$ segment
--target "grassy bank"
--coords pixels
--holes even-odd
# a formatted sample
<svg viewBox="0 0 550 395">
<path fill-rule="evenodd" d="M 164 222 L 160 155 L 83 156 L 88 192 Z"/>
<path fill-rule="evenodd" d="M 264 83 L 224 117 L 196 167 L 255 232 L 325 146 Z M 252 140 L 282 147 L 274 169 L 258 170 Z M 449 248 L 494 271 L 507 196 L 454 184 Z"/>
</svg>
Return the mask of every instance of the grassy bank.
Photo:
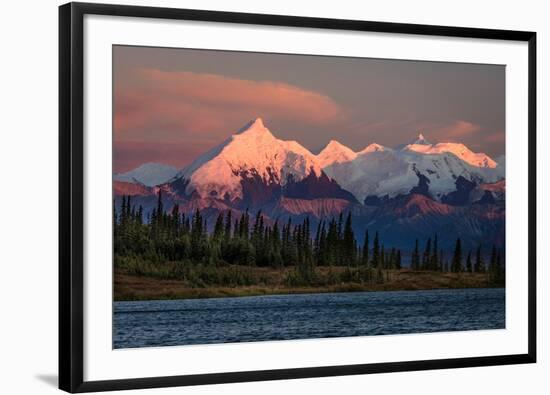
<svg viewBox="0 0 550 395">
<path fill-rule="evenodd" d="M 315 269 L 313 280 L 306 285 L 294 280 L 295 269 L 291 267 L 279 269 L 233 266 L 222 268 L 204 268 L 200 270 L 181 272 L 167 271 L 163 273 L 142 273 L 116 268 L 114 282 L 114 297 L 116 301 L 197 298 L 229 297 L 278 294 L 337 292 L 381 291 L 468 288 L 478 288 L 494 286 L 489 280 L 489 276 L 484 273 L 458 273 L 427 271 L 414 271 L 409 269 L 393 270 L 385 270 L 376 274 L 377 278 L 371 281 L 365 281 L 365 275 L 342 267 L 319 267 Z"/>
</svg>

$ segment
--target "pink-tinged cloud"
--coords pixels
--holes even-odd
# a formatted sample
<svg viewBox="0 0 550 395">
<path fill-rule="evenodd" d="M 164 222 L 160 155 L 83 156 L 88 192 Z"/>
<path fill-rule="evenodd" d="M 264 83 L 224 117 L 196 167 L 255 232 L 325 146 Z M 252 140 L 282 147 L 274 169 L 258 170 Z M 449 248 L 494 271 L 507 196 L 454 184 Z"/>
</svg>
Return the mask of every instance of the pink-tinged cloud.
<svg viewBox="0 0 550 395">
<path fill-rule="evenodd" d="M 342 120 L 346 117 L 346 111 L 328 96 L 285 83 L 270 81 L 255 81 L 231 78 L 219 75 L 189 72 L 172 72 L 153 69 L 139 69 L 136 73 L 133 85 L 115 85 L 115 139 L 130 140 L 145 140 L 184 141 L 188 134 L 207 133 L 209 139 L 218 140 L 228 135 L 227 125 L 241 125 L 253 118 L 260 116 L 266 119 L 275 119 L 297 123 L 325 125 Z"/>
<path fill-rule="evenodd" d="M 467 121 L 462 120 L 458 120 L 453 122 L 452 124 L 443 128 L 442 131 L 444 134 L 451 138 L 468 136 L 477 132 L 481 130 L 480 126 Z"/>
<path fill-rule="evenodd" d="M 485 137 L 484 141 L 486 142 L 493 143 L 504 143 L 505 141 L 505 133 L 503 132 L 498 132 L 489 135 Z"/>
<path fill-rule="evenodd" d="M 464 120 L 454 120 L 450 121 L 430 122 L 421 121 L 416 124 L 416 130 L 423 133 L 427 139 L 433 142 L 456 142 L 472 144 L 484 136 L 486 132 L 480 125 Z"/>
<path fill-rule="evenodd" d="M 354 124 L 350 129 L 351 132 L 357 134 L 368 134 L 376 137 L 383 136 L 394 133 L 396 131 L 408 131 L 409 135 L 405 142 L 411 141 L 416 139 L 418 134 L 421 133 L 430 141 L 435 142 L 462 142 L 469 140 L 476 139 L 479 132 L 483 132 L 482 128 L 478 125 L 464 120 L 431 122 L 412 118 L 405 118 L 401 119 L 387 119 L 370 122 L 366 122 Z M 402 140 L 395 140 L 394 145 L 402 144 L 404 140 L 401 134 L 398 137 Z"/>
</svg>

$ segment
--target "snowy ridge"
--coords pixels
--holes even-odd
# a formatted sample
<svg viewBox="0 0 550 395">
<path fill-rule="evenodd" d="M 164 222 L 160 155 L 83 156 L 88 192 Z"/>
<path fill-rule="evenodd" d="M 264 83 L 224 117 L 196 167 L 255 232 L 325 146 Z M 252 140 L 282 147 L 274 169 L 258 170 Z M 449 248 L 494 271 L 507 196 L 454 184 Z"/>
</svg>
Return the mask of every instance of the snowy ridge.
<svg viewBox="0 0 550 395">
<path fill-rule="evenodd" d="M 333 164 L 347 162 L 355 159 L 359 155 L 349 148 L 338 142 L 332 139 L 321 152 L 317 156 L 317 160 L 321 168 L 324 168 Z"/>
<path fill-rule="evenodd" d="M 426 140 L 422 133 L 419 133 L 419 134 L 416 140 L 409 144 L 410 145 L 433 145 L 428 141 Z"/>
<path fill-rule="evenodd" d="M 413 151 L 429 155 L 434 154 L 439 154 L 448 152 L 455 155 L 472 166 L 487 168 L 495 168 L 498 164 L 485 153 L 475 153 L 473 152 L 463 144 L 459 143 L 445 143 L 431 144 L 425 141 L 421 133 L 417 141 L 404 147 L 403 150 Z"/>
<path fill-rule="evenodd" d="M 504 178 L 504 168 L 484 153 L 475 153 L 461 143 L 444 143 L 432 144 L 420 133 L 418 138 L 410 144 L 392 149 L 373 143 L 357 153 L 356 158 L 349 161 L 339 161 L 323 167 L 323 171 L 343 188 L 353 193 L 359 201 L 364 201 L 366 197 L 372 196 L 379 197 L 393 197 L 406 194 L 419 185 L 421 176 L 428 180 L 427 190 L 434 199 L 440 200 L 442 196 L 456 190 L 456 180 L 461 176 L 475 184 L 496 182 Z"/>
<path fill-rule="evenodd" d="M 419 184 L 421 176 L 427 178 L 429 193 L 437 200 L 456 189 L 456 180 L 460 176 L 477 184 L 496 182 L 502 178 L 501 172 L 493 168 L 472 166 L 457 156 L 450 152 L 426 154 L 412 150 L 387 150 L 365 152 L 352 161 L 334 165 L 323 170 L 331 177 L 339 183 L 341 187 L 353 193 L 358 200 L 363 201 L 367 196 L 390 197 L 407 194 Z"/>
<path fill-rule="evenodd" d="M 421 134 L 410 144 L 395 148 L 390 148 L 374 143 L 368 145 L 362 150 L 357 152 L 332 139 L 319 154 L 315 155 L 296 141 L 287 141 L 276 138 L 264 124 L 260 117 L 247 124 L 222 143 L 199 157 L 175 176 L 171 181 L 172 186 L 179 181 L 184 195 L 232 202 L 239 201 L 249 204 L 267 202 L 272 194 L 289 193 L 298 193 L 302 199 L 314 199 L 313 190 L 317 197 L 343 197 L 348 191 L 361 203 L 368 197 L 391 198 L 412 192 L 426 194 L 439 201 L 447 194 L 456 191 L 459 176 L 476 185 L 494 183 L 504 179 L 504 167 L 482 153 L 475 153 L 460 143 L 431 143 Z M 324 175 L 328 176 L 339 188 L 343 188 L 345 193 L 339 192 L 322 193 L 332 187 Z M 298 182 L 303 182 L 298 189 L 294 187 Z"/>
<path fill-rule="evenodd" d="M 115 173 L 113 176 L 114 181 L 119 181 L 131 183 L 142 184 L 149 187 L 161 184 L 166 182 L 172 178 L 177 174 L 178 170 L 174 167 L 168 165 L 156 163 L 145 163 L 134 169 L 124 173 Z"/>
<path fill-rule="evenodd" d="M 383 146 L 376 143 L 371 143 L 373 144 L 370 144 L 362 150 L 358 152 L 358 155 L 367 154 L 367 153 L 376 152 L 381 152 L 389 150 L 392 150 L 388 148 Z"/>
</svg>

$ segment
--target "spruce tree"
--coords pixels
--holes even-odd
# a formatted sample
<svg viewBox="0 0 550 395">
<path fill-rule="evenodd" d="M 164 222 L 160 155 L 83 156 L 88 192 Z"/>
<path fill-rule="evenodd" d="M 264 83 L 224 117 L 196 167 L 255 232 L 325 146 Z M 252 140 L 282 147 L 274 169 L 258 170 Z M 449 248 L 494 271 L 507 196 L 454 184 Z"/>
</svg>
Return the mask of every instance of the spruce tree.
<svg viewBox="0 0 550 395">
<path fill-rule="evenodd" d="M 129 194 L 127 197 L 126 210 L 125 217 L 128 222 L 131 218 L 131 197 Z M 159 192 L 159 199 L 160 197 L 160 190 Z M 159 211 L 162 212 L 164 211 Z"/>
<path fill-rule="evenodd" d="M 504 270 L 501 261 L 500 250 L 497 251 L 497 247 L 493 244 L 490 261 L 489 270 L 490 276 L 490 280 L 493 285 L 499 286 L 504 285 L 505 280 L 504 277 Z"/>
<path fill-rule="evenodd" d="M 123 225 L 125 224 L 126 214 L 126 197 L 124 194 L 122 197 L 121 207 L 120 220 L 120 224 Z"/>
<path fill-rule="evenodd" d="M 469 251 L 467 256 L 466 263 L 466 272 L 467 272 L 471 273 L 473 269 L 472 264 L 471 255 L 471 251 Z"/>
<path fill-rule="evenodd" d="M 320 235 L 319 246 L 319 258 L 320 256 L 318 263 L 320 265 L 327 265 L 328 261 L 327 254 L 327 236 L 325 226 L 325 221 L 322 221 L 321 231 Z"/>
<path fill-rule="evenodd" d="M 271 241 L 272 247 L 274 252 L 272 265 L 276 267 L 283 267 L 282 255 L 281 248 L 282 250 L 281 236 L 279 230 L 278 221 L 275 221 L 275 223 L 273 226 L 271 236 Z"/>
<path fill-rule="evenodd" d="M 428 238 L 426 244 L 424 252 L 422 258 L 422 267 L 421 265 L 422 270 L 428 270 L 429 268 L 429 264 L 431 256 L 431 238 Z"/>
<path fill-rule="evenodd" d="M 320 259 L 320 248 L 321 230 L 322 222 L 324 221 L 319 221 L 317 227 L 316 233 L 313 245 L 313 256 L 317 263 L 319 263 Z"/>
<path fill-rule="evenodd" d="M 420 266 L 419 246 L 419 242 L 418 239 L 415 239 L 415 247 L 412 253 L 411 260 L 411 268 L 414 270 L 419 270 Z"/>
<path fill-rule="evenodd" d="M 371 265 L 377 269 L 380 265 L 380 253 L 379 236 L 378 231 L 376 231 L 373 243 L 373 252 L 372 256 Z"/>
<path fill-rule="evenodd" d="M 159 188 L 158 195 L 157 203 L 157 207 L 156 211 L 159 219 L 160 218 L 161 218 L 164 213 L 163 203 L 162 198 L 162 189 Z M 128 207 L 130 204 L 130 197 L 128 197 Z"/>
<path fill-rule="evenodd" d="M 503 261 L 500 250 L 498 250 L 496 259 L 497 279 L 497 285 L 505 286 L 505 270 Z"/>
<path fill-rule="evenodd" d="M 327 263 L 330 265 L 337 264 L 339 244 L 338 232 L 337 227 L 337 223 L 333 217 L 329 224 L 326 240 L 327 258 Z"/>
<path fill-rule="evenodd" d="M 489 271 L 493 273 L 496 271 L 496 247 L 493 243 L 492 247 L 489 266 Z"/>
<path fill-rule="evenodd" d="M 451 265 L 451 271 L 454 272 L 461 272 L 462 270 L 462 254 L 461 239 L 457 238 L 455 246 L 455 248 Z"/>
<path fill-rule="evenodd" d="M 485 266 L 483 260 L 482 252 L 481 249 L 481 245 L 479 245 L 476 252 L 476 261 L 474 267 L 474 271 L 478 273 L 486 271 L 485 270 Z"/>
<path fill-rule="evenodd" d="M 435 271 L 439 270 L 438 253 L 438 237 L 437 232 L 434 237 L 433 250 L 432 255 L 430 259 L 430 270 L 434 270 Z"/>
<path fill-rule="evenodd" d="M 231 238 L 232 215 L 232 211 L 230 210 L 229 209 L 226 215 L 225 222 L 224 237 L 226 242 L 230 242 L 229 241 Z"/>
<path fill-rule="evenodd" d="M 214 228 L 213 236 L 214 240 L 219 241 L 224 237 L 224 221 L 223 214 L 224 213 L 220 212 L 216 220 Z"/>
<path fill-rule="evenodd" d="M 369 236 L 368 229 L 366 229 L 365 234 L 363 246 L 362 259 L 364 265 L 367 266 L 369 263 Z"/>
<path fill-rule="evenodd" d="M 352 225 L 351 213 L 348 213 L 345 223 L 343 234 L 343 238 L 342 242 L 343 246 L 343 254 L 346 266 L 355 266 L 356 256 L 356 249 L 355 245 L 356 243 L 353 230 Z"/>
<path fill-rule="evenodd" d="M 344 254 L 343 233 L 344 227 L 343 212 L 340 212 L 338 220 L 337 235 L 336 253 L 338 265 L 342 265 L 344 262 Z"/>
</svg>

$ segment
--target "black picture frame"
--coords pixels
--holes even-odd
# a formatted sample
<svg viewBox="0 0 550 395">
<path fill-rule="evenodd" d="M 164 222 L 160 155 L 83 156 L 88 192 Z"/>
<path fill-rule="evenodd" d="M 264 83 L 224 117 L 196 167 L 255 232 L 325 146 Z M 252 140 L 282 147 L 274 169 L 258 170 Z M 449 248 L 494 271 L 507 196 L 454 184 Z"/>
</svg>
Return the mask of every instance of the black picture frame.
<svg viewBox="0 0 550 395">
<path fill-rule="evenodd" d="M 59 388 L 69 392 L 84 392 L 256 381 L 423 370 L 531 363 L 536 362 L 536 32 L 484 29 L 348 20 L 166 8 L 82 3 L 69 3 L 59 7 Z M 269 370 L 138 378 L 101 381 L 84 381 L 83 318 L 83 287 L 84 283 L 83 262 L 83 237 L 84 231 L 83 206 L 83 159 L 84 147 L 83 124 L 83 19 L 86 14 L 246 24 L 408 34 L 528 42 L 528 236 L 528 353 L 522 354 L 428 360 Z"/>
</svg>

